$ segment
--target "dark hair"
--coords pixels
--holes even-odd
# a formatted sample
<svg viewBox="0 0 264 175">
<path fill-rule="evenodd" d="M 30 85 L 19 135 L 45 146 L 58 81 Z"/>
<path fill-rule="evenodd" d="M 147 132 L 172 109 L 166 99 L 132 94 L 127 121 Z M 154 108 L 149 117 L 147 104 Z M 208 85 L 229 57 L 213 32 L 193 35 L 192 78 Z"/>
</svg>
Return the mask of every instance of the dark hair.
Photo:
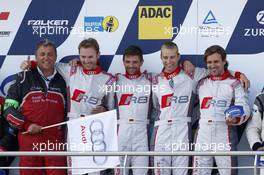
<svg viewBox="0 0 264 175">
<path fill-rule="evenodd" d="M 227 56 L 225 49 L 218 45 L 214 45 L 209 47 L 205 50 L 204 56 L 204 60 L 205 64 L 207 61 L 207 57 L 216 53 L 219 53 L 217 54 L 221 55 L 222 61 L 226 61 L 225 68 L 226 71 L 228 67 L 228 63 L 226 59 L 226 54 Z"/>
<path fill-rule="evenodd" d="M 78 47 L 79 52 L 80 54 L 80 48 L 94 48 L 96 50 L 97 54 L 100 52 L 99 45 L 96 39 L 92 38 L 87 38 L 89 39 L 83 39 L 85 40 L 81 41 Z"/>
<path fill-rule="evenodd" d="M 140 47 L 135 45 L 131 45 L 125 49 L 123 56 L 123 62 L 125 58 L 125 56 L 139 56 L 140 62 L 144 61 L 143 60 L 143 53 Z"/>
<path fill-rule="evenodd" d="M 54 49 L 55 53 L 56 57 L 57 56 L 57 52 L 55 44 L 53 42 L 46 38 L 47 39 L 42 40 L 37 44 L 36 48 L 35 55 L 37 55 L 37 52 L 40 47 L 52 47 Z"/>
<path fill-rule="evenodd" d="M 162 44 L 161 49 L 165 48 L 168 49 L 174 49 L 175 48 L 177 52 L 179 52 L 177 44 L 173 42 L 169 41 L 170 42 L 166 42 Z"/>
</svg>

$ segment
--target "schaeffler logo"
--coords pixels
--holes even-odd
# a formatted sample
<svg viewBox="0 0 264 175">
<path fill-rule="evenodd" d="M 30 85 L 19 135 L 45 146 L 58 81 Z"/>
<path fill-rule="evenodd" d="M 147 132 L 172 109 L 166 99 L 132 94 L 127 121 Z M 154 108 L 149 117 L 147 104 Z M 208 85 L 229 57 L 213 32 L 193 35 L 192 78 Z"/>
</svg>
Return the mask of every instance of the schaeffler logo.
<svg viewBox="0 0 264 175">
<path fill-rule="evenodd" d="M 257 13 L 257 14 L 256 18 L 259 24 L 260 24 L 264 25 L 264 10 L 260 11 Z"/>
<path fill-rule="evenodd" d="M 10 12 L 1 12 L 0 15 L 0 20 L 8 20 L 8 19 Z"/>
</svg>

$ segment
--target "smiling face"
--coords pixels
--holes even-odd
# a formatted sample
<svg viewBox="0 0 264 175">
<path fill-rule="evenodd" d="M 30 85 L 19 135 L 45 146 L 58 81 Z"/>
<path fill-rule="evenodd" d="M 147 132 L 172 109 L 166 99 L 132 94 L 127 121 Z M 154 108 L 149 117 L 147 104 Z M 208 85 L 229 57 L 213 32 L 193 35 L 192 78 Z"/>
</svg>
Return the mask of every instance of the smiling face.
<svg viewBox="0 0 264 175">
<path fill-rule="evenodd" d="M 180 56 L 177 50 L 177 48 L 167 48 L 165 47 L 161 49 L 161 59 L 164 67 L 164 71 L 170 73 L 172 72 L 177 68 L 179 59 L 180 59 Z"/>
<path fill-rule="evenodd" d="M 97 63 L 100 56 L 100 54 L 92 47 L 87 48 L 81 47 L 79 51 L 80 53 L 79 52 L 80 57 L 80 61 L 84 69 L 92 70 L 96 68 L 97 67 Z"/>
<path fill-rule="evenodd" d="M 214 54 L 207 56 L 206 61 L 207 67 L 211 75 L 215 76 L 219 76 L 223 74 L 225 72 L 225 68 L 226 60 L 223 60 L 220 54 L 218 53 L 214 53 Z"/>
<path fill-rule="evenodd" d="M 137 55 L 126 55 L 124 58 L 123 62 L 125 69 L 127 73 L 132 75 L 133 74 L 138 73 L 136 72 L 140 72 L 140 67 L 142 66 L 143 62 L 144 61 L 140 61 L 140 57 Z"/>
<path fill-rule="evenodd" d="M 36 61 L 38 66 L 42 72 L 48 76 L 52 74 L 54 70 L 54 66 L 56 61 L 57 55 L 56 57 L 56 52 L 54 48 L 50 46 L 41 46 L 37 49 L 36 54 Z"/>
</svg>

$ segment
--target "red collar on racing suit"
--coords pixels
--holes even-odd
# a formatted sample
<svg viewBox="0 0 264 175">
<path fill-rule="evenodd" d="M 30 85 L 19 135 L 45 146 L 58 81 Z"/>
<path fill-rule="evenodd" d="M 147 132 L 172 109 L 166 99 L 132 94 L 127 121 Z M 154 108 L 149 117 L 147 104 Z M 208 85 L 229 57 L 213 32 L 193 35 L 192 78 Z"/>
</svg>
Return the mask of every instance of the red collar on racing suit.
<svg viewBox="0 0 264 175">
<path fill-rule="evenodd" d="M 91 70 L 90 70 L 83 68 L 83 72 L 88 75 L 100 74 L 98 73 L 102 72 L 102 68 L 99 66 L 98 65 L 95 69 Z"/>
<path fill-rule="evenodd" d="M 169 73 L 168 73 L 164 71 L 162 72 L 163 74 L 166 78 L 166 79 L 170 79 L 174 77 L 180 73 L 181 69 L 181 68 L 179 65 L 173 72 Z"/>
<path fill-rule="evenodd" d="M 209 76 L 210 79 L 214 81 L 219 80 L 224 80 L 231 76 L 230 72 L 229 71 L 225 71 L 222 75 L 218 76 L 211 76 L 213 75 Z"/>
<path fill-rule="evenodd" d="M 125 77 L 129 79 L 134 79 L 138 78 L 141 74 L 141 72 L 139 71 L 133 74 L 128 74 L 128 72 L 125 73 Z"/>
</svg>

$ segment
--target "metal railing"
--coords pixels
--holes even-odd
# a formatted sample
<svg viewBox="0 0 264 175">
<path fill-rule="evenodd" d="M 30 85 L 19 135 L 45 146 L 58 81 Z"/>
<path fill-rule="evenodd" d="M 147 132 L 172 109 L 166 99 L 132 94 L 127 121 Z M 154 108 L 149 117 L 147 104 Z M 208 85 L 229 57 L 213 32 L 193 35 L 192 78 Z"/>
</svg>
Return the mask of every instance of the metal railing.
<svg viewBox="0 0 264 175">
<path fill-rule="evenodd" d="M 261 167 L 257 165 L 257 156 L 264 156 L 264 151 L 233 151 L 225 152 L 227 151 L 219 152 L 199 152 L 195 151 L 163 152 L 152 152 L 154 151 L 146 152 L 74 152 L 58 151 L 54 152 L 48 151 L 49 152 L 23 151 L 17 152 L 0 152 L 0 157 L 3 156 L 125 156 L 124 163 L 122 166 L 114 167 L 101 167 L 99 168 L 106 169 L 121 168 L 124 172 L 127 168 L 132 169 L 158 169 L 156 168 L 163 169 L 193 169 L 194 167 L 138 167 L 127 167 L 126 165 L 127 157 L 130 156 L 255 156 L 254 162 L 254 166 L 248 166 L 228 167 L 217 167 L 218 169 L 254 169 L 254 175 L 257 175 L 257 169 Z M 98 169 L 98 167 L 80 167 L 76 168 L 72 167 L 0 167 L 0 169 Z M 195 167 L 197 169 L 212 169 L 216 167 Z"/>
</svg>

